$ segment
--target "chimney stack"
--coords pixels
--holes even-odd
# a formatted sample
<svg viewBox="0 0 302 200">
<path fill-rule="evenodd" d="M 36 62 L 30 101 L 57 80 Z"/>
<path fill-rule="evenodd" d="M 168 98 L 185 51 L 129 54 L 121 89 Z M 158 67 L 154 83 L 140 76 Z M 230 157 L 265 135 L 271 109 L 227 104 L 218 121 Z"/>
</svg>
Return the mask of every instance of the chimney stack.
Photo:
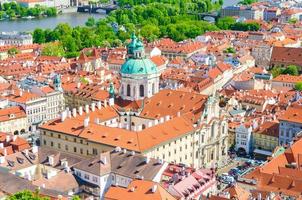
<svg viewBox="0 0 302 200">
<path fill-rule="evenodd" d="M 67 115 L 67 111 L 63 111 L 61 114 L 61 122 L 64 122 L 65 118 L 66 120 Z"/>
<path fill-rule="evenodd" d="M 105 98 L 104 103 L 104 107 L 107 107 L 107 100 Z"/>
<path fill-rule="evenodd" d="M 102 107 L 101 101 L 98 101 L 97 104 L 97 108 L 99 109 L 103 108 Z"/>
<path fill-rule="evenodd" d="M 75 117 L 77 116 L 77 112 L 76 108 L 73 108 L 72 112 L 72 116 Z"/>
<path fill-rule="evenodd" d="M 79 115 L 82 115 L 83 113 L 83 107 L 81 105 L 79 108 Z"/>
<path fill-rule="evenodd" d="M 87 115 L 89 112 L 89 105 L 85 105 L 85 111 Z"/>
<path fill-rule="evenodd" d="M 164 117 L 160 117 L 159 121 L 160 123 L 164 123 Z"/>
<path fill-rule="evenodd" d="M 94 112 L 95 110 L 95 105 L 94 101 L 91 105 L 91 111 Z"/>
<path fill-rule="evenodd" d="M 88 117 L 84 119 L 84 126 L 85 128 L 88 127 L 90 119 L 88 118 L 90 117 Z"/>
</svg>

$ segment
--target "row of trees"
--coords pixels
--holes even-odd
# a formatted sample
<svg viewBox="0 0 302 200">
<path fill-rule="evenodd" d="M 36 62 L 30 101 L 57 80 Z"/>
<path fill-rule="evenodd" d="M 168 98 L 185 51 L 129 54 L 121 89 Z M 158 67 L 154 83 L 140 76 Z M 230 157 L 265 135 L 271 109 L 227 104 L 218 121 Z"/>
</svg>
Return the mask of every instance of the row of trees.
<svg viewBox="0 0 302 200">
<path fill-rule="evenodd" d="M 229 30 L 246 31 L 258 31 L 260 28 L 260 24 L 259 24 L 255 22 L 243 23 L 245 22 L 236 22 L 234 18 L 232 17 L 224 17 L 219 19 L 216 24 L 218 28 L 225 30 Z"/>
<path fill-rule="evenodd" d="M 254 3 L 258 2 L 258 0 L 243 0 L 239 2 L 239 4 L 244 5 L 250 5 Z"/>
<path fill-rule="evenodd" d="M 93 18 L 89 18 L 85 26 L 72 28 L 67 24 L 61 24 L 52 30 L 48 29 L 44 30 L 40 29 L 36 29 L 33 34 L 34 42 L 39 44 L 60 41 L 48 49 L 53 49 L 43 52 L 47 55 L 51 54 L 59 55 L 63 55 L 67 57 L 73 57 L 79 55 L 79 51 L 84 48 L 95 46 L 102 46 L 113 47 L 121 45 L 130 38 L 130 34 L 135 31 L 150 42 L 163 37 L 168 37 L 176 41 L 180 41 L 200 35 L 207 31 L 213 31 L 221 29 L 246 30 L 258 30 L 260 25 L 253 23 L 248 24 L 242 23 L 237 23 L 231 18 L 227 18 L 219 20 L 216 25 L 198 19 L 197 15 L 184 13 L 179 4 L 189 2 L 192 0 L 160 0 L 167 3 L 148 3 L 145 5 L 138 5 L 133 1 L 127 1 L 127 4 L 135 5 L 131 9 L 127 8 L 122 8 L 115 11 L 111 12 L 107 18 L 97 21 Z M 203 0 L 194 1 L 195 4 Z M 58 51 L 53 51 L 55 46 Z"/>
<path fill-rule="evenodd" d="M 212 0 L 119 0 L 118 2 L 121 7 L 127 7 L 125 8 L 132 7 L 138 5 L 148 5 L 154 3 L 167 4 L 172 5 L 181 9 L 183 13 L 192 12 L 196 12 L 200 13 L 204 12 L 208 12 L 219 9 L 223 4 L 224 1 L 222 0 L 210 1 Z"/>
<path fill-rule="evenodd" d="M 32 8 L 28 8 L 24 7 L 19 4 L 15 2 L 10 2 L 12 3 L 5 3 L 1 4 L 0 11 L 0 19 L 8 18 L 12 19 L 17 18 L 31 16 L 38 17 L 43 15 L 50 16 L 56 16 L 57 14 L 57 9 L 53 7 L 49 8 L 43 7 L 38 5 Z"/>
<path fill-rule="evenodd" d="M 23 190 L 25 191 L 21 191 L 16 193 L 12 195 L 7 198 L 9 200 L 48 200 L 51 198 L 41 196 L 39 190 L 37 190 L 34 192 L 32 192 L 28 190 Z M 77 196 L 73 196 L 71 200 L 79 200 L 81 199 Z"/>
<path fill-rule="evenodd" d="M 299 74 L 299 68 L 297 66 L 293 65 L 288 65 L 290 66 L 284 67 L 276 66 L 271 69 L 271 74 L 272 72 L 273 77 L 276 77 L 282 74 L 287 74 L 295 76 L 298 76 Z"/>
</svg>

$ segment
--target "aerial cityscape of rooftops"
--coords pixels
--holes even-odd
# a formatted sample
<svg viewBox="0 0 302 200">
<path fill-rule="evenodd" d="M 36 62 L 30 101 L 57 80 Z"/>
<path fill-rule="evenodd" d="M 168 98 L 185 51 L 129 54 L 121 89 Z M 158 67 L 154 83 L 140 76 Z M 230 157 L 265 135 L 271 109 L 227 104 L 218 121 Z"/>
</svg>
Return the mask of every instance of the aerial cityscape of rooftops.
<svg viewBox="0 0 302 200">
<path fill-rule="evenodd" d="M 302 0 L 98 0 L 0 0 L 0 200 L 204 200 L 302 200 Z"/>
</svg>

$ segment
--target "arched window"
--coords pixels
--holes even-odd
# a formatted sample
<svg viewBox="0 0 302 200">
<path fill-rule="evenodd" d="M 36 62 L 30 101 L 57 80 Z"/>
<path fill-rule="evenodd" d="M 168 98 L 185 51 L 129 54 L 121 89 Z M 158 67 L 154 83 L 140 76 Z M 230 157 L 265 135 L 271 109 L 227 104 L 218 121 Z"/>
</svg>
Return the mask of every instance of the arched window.
<svg viewBox="0 0 302 200">
<path fill-rule="evenodd" d="M 142 85 L 140 85 L 140 97 L 144 97 L 144 86 Z"/>
<path fill-rule="evenodd" d="M 142 128 L 143 130 L 147 127 L 146 126 L 145 124 L 142 124 Z"/>
<path fill-rule="evenodd" d="M 127 96 L 131 96 L 131 89 L 129 83 L 127 86 Z"/>
</svg>

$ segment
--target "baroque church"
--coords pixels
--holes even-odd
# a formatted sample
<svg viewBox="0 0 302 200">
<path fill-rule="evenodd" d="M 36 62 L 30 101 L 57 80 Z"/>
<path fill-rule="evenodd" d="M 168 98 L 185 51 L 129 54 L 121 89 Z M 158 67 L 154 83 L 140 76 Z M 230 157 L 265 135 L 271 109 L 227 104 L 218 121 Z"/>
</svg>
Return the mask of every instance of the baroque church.
<svg viewBox="0 0 302 200">
<path fill-rule="evenodd" d="M 219 107 L 218 95 L 211 96 L 207 96 L 200 94 L 174 90 L 160 90 L 159 82 L 160 74 L 156 66 L 150 59 L 146 57 L 143 42 L 132 33 L 130 44 L 128 46 L 128 59 L 122 66 L 120 70 L 121 81 L 121 85 L 119 93 L 115 103 L 115 107 L 119 113 L 120 117 L 118 127 L 139 133 L 149 128 L 149 129 L 174 118 L 181 118 L 194 127 L 193 133 L 189 134 L 188 140 L 183 140 L 178 143 L 174 141 L 174 145 L 166 147 L 160 151 L 153 151 L 146 154 L 152 157 L 163 159 L 170 162 L 182 163 L 196 167 L 217 167 L 222 166 L 227 163 L 228 137 L 228 124 L 225 118 L 225 113 Z M 112 105 L 114 89 L 110 88 Z M 176 124 L 175 130 L 179 129 Z M 167 144 L 171 145 L 168 140 Z M 183 135 L 188 134 L 184 132 Z M 174 150 L 178 148 L 178 151 Z"/>
</svg>

